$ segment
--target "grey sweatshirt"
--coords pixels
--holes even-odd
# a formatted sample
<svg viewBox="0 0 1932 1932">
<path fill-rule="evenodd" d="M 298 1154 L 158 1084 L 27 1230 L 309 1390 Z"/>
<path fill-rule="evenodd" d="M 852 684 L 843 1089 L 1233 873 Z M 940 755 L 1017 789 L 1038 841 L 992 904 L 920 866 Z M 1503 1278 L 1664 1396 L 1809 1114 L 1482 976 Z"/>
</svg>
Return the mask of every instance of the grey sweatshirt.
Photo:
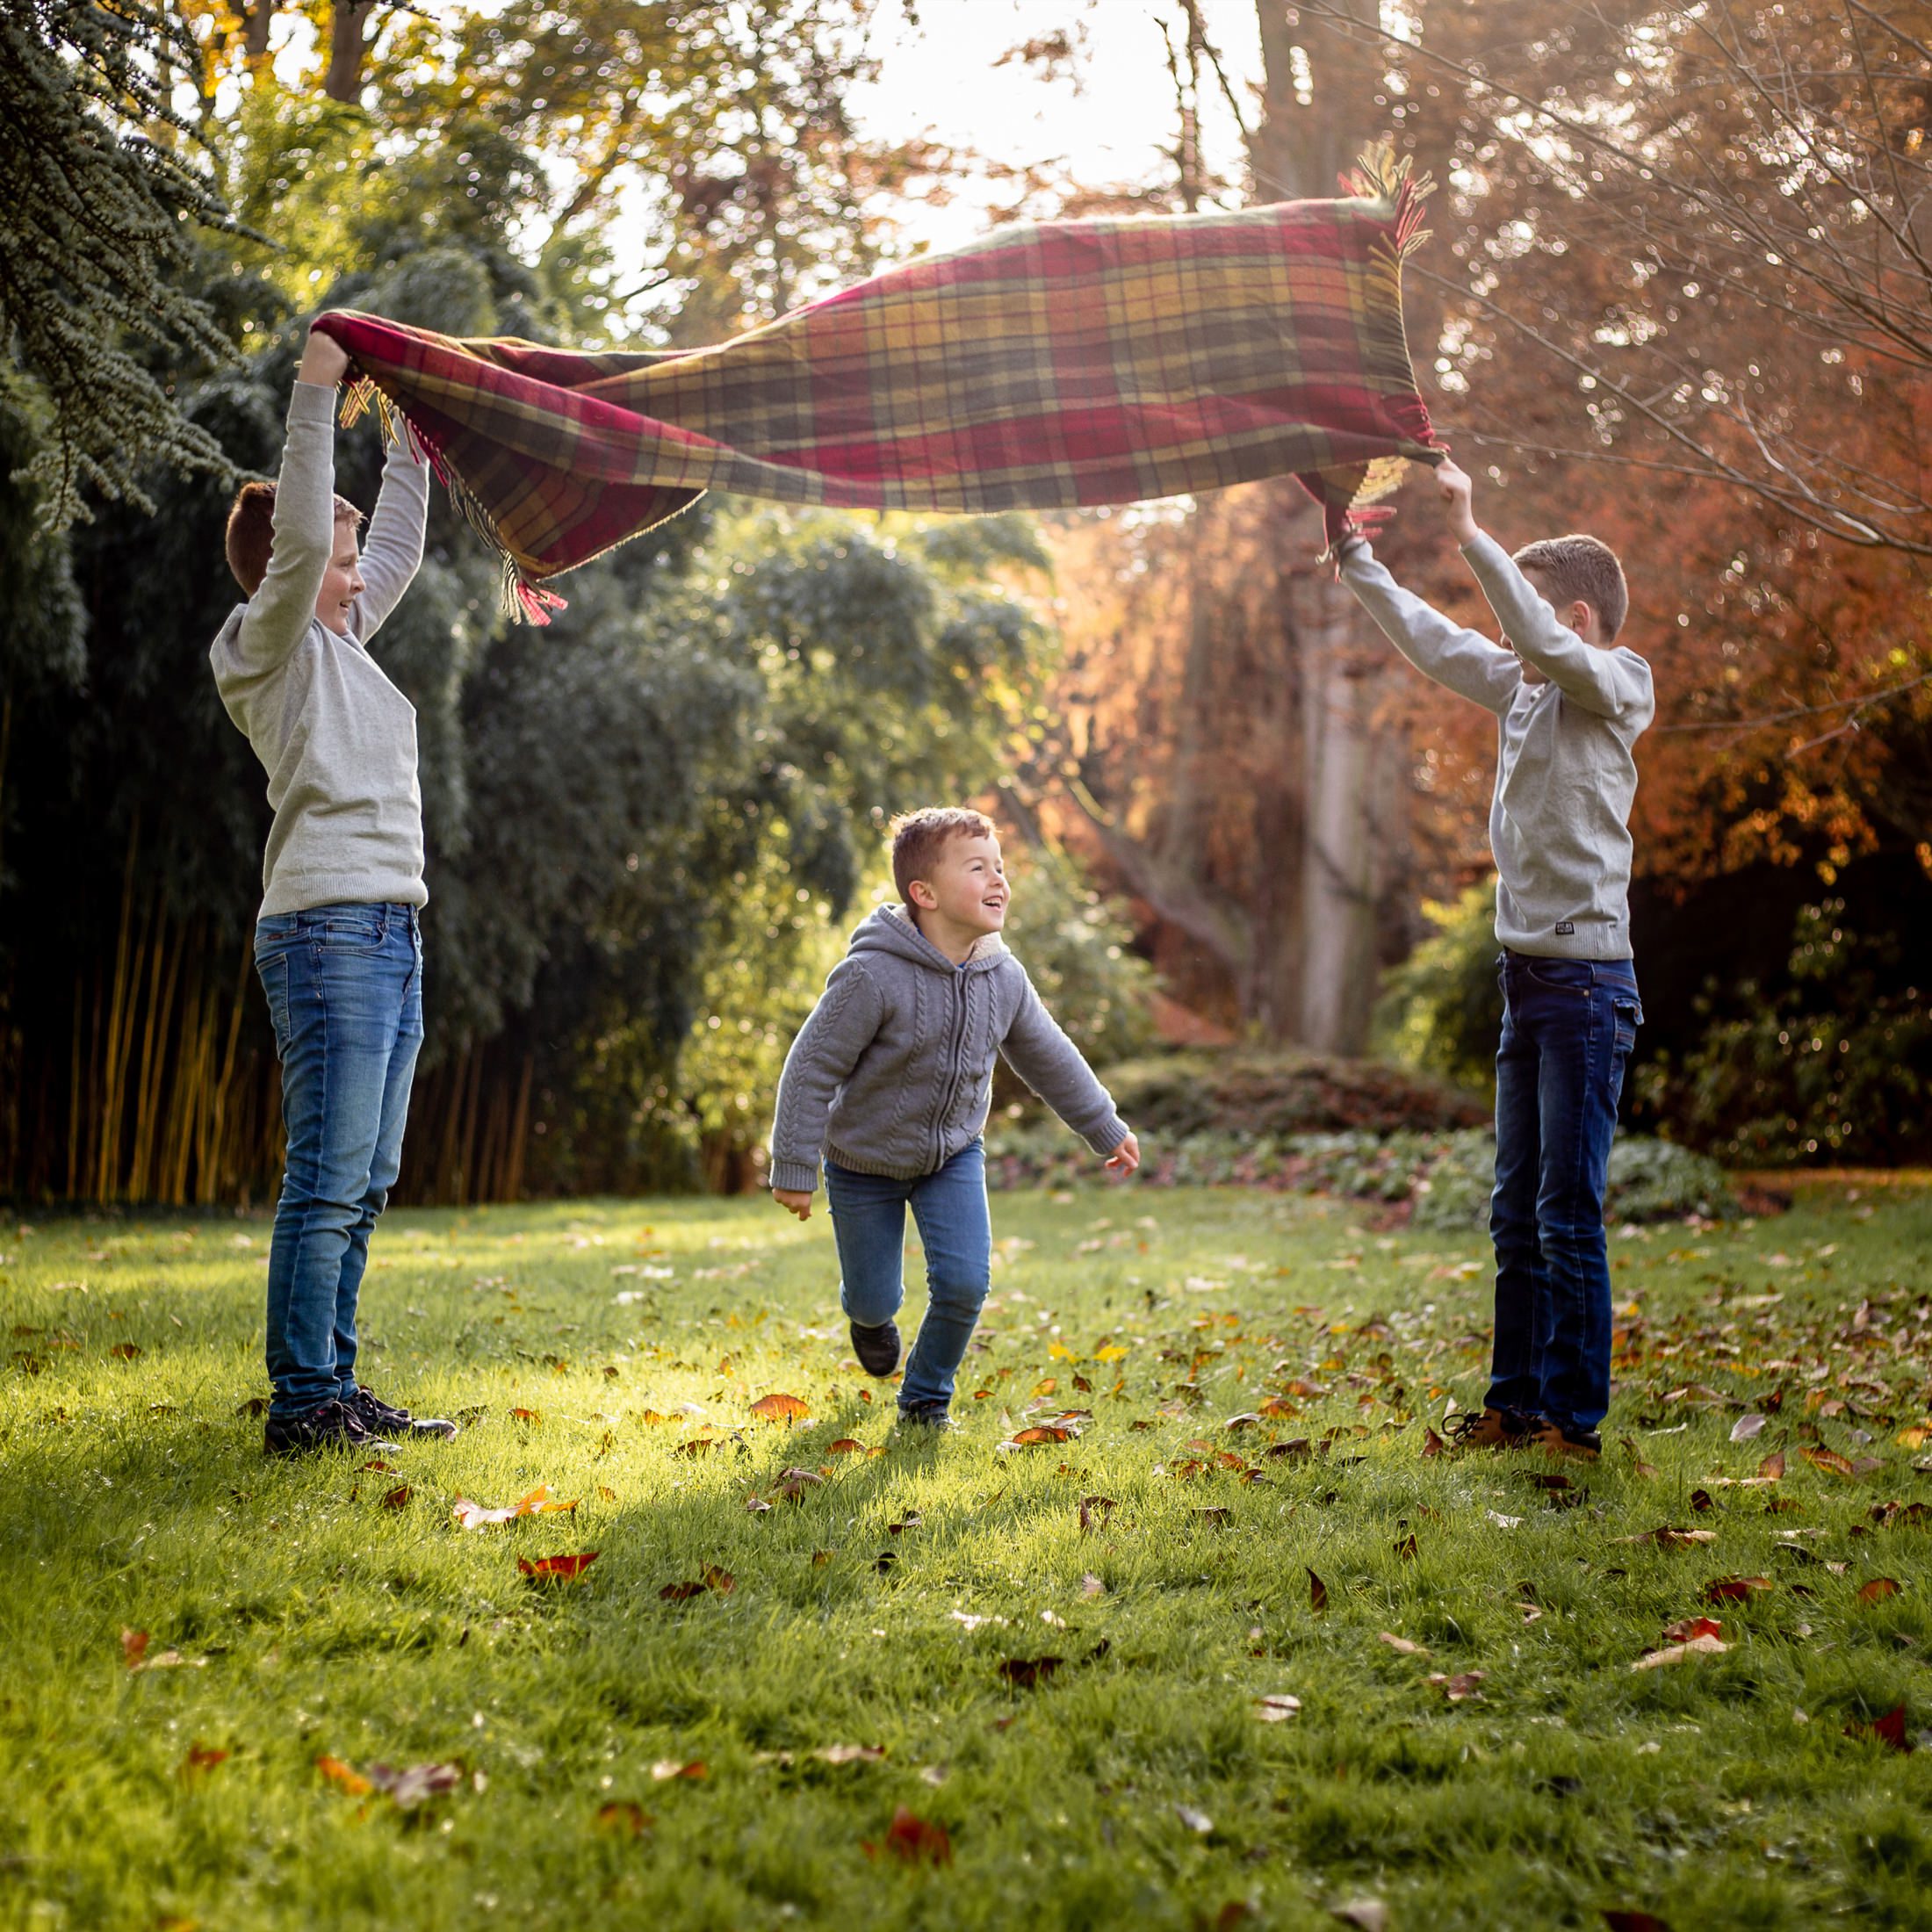
<svg viewBox="0 0 1932 1932">
<path fill-rule="evenodd" d="M 1496 935 L 1506 948 L 1537 956 L 1609 961 L 1632 957 L 1627 897 L 1633 847 L 1627 824 L 1637 785 L 1633 743 L 1653 719 L 1654 705 L 1650 667 L 1628 647 L 1593 647 L 1564 625 L 1499 544 L 1482 533 L 1462 551 L 1513 650 L 1455 625 L 1397 583 L 1359 537 L 1343 548 L 1342 578 L 1405 658 L 1435 681 L 1497 715 L 1498 764 L 1489 833 L 1498 874 Z M 1548 681 L 1526 681 L 1523 665 L 1535 666 Z"/>
<path fill-rule="evenodd" d="M 351 608 L 349 635 L 335 635 L 316 617 L 315 606 L 334 545 L 334 389 L 295 383 L 274 510 L 274 544 L 265 579 L 253 596 L 232 611 L 211 647 L 210 658 L 222 703 L 266 769 L 273 819 L 264 854 L 263 917 L 341 902 L 426 904 L 415 709 L 371 657 L 365 645 L 400 600 L 422 561 L 428 503 L 429 468 L 393 442 L 360 563 L 365 589 Z"/>
<path fill-rule="evenodd" d="M 854 1171 L 910 1180 L 935 1171 L 982 1133 L 988 1114 L 996 1053 L 1099 1155 L 1110 1155 L 1129 1131 L 1078 1049 L 1048 1013 L 1023 966 L 995 934 L 981 939 L 966 963 L 956 966 L 920 933 L 902 907 L 881 907 L 854 930 L 847 956 L 829 974 L 822 997 L 792 1045 L 781 1078 L 772 1136 L 769 1186 L 807 1193 L 818 1186 L 821 1152 Z"/>
</svg>

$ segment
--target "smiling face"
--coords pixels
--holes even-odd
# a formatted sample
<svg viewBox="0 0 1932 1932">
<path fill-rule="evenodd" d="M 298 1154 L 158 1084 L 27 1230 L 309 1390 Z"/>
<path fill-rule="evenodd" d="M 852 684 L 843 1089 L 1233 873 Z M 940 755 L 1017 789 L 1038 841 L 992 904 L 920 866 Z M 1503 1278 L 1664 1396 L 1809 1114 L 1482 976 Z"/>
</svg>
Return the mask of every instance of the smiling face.
<svg viewBox="0 0 1932 1932">
<path fill-rule="evenodd" d="M 998 839 L 991 834 L 957 833 L 944 840 L 925 869 L 925 876 L 911 881 L 907 891 L 922 926 L 938 940 L 940 934 L 970 940 L 1002 930 L 1010 898 Z"/>
<path fill-rule="evenodd" d="M 334 546 L 317 602 L 316 615 L 326 629 L 338 636 L 348 634 L 350 607 L 362 594 L 364 587 L 359 566 L 359 545 L 355 522 L 338 517 L 334 528 Z"/>
</svg>

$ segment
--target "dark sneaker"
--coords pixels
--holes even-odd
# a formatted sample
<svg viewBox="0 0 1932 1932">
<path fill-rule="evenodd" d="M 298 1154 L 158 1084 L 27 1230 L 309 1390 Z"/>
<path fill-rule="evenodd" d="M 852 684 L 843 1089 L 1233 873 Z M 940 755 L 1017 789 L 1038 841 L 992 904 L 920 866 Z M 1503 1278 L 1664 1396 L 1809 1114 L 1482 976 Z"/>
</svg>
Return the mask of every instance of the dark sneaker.
<svg viewBox="0 0 1932 1932">
<path fill-rule="evenodd" d="M 402 1437 L 452 1438 L 459 1432 L 458 1424 L 448 1419 L 415 1417 L 408 1410 L 384 1402 L 367 1388 L 359 1387 L 347 1404 L 371 1431 Z"/>
<path fill-rule="evenodd" d="M 1444 1425 L 1451 1453 L 1458 1454 L 1483 1451 L 1507 1450 L 1527 1445 L 1537 1426 L 1532 1419 L 1514 1410 L 1485 1407 L 1482 1410 L 1461 1413 Z"/>
<path fill-rule="evenodd" d="M 287 1456 L 336 1449 L 363 1453 L 381 1453 L 398 1451 L 400 1445 L 379 1436 L 357 1411 L 339 1401 L 329 1401 L 290 1417 L 270 1417 L 263 1428 L 263 1452 L 270 1456 Z"/>
<path fill-rule="evenodd" d="M 909 1434 L 921 1436 L 938 1434 L 956 1430 L 958 1425 L 950 1417 L 948 1405 L 937 1402 L 900 1409 L 898 1418 L 900 1429 Z"/>
<path fill-rule="evenodd" d="M 889 1377 L 899 1368 L 901 1358 L 901 1337 L 895 1322 L 872 1326 L 862 1325 L 854 1321 L 850 1323 L 850 1334 L 854 1354 L 861 1366 L 871 1375 L 880 1378 Z"/>
<path fill-rule="evenodd" d="M 1526 1445 L 1543 1451 L 1550 1456 L 1594 1462 L 1600 1459 L 1601 1439 L 1596 1431 L 1582 1429 L 1572 1424 L 1562 1424 L 1546 1418 L 1536 1423 Z"/>
</svg>

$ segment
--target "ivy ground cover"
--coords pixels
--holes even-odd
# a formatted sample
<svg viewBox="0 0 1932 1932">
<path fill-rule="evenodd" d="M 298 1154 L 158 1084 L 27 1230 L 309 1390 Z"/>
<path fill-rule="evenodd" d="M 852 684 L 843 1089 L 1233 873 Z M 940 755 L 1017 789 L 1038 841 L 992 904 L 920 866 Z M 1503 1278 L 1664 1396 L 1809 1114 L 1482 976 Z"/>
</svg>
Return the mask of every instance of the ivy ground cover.
<svg viewBox="0 0 1932 1932">
<path fill-rule="evenodd" d="M 1600 1467 L 1448 1459 L 1434 1434 L 1450 1402 L 1479 1402 L 1487 1350 L 1487 1260 L 1477 1239 L 1378 1229 L 1343 1203 L 1236 1191 L 1119 1188 L 996 1196 L 995 1288 L 948 1440 L 896 1444 L 890 1393 L 850 1363 L 824 1216 L 799 1228 L 761 1200 L 597 1203 L 389 1216 L 364 1294 L 368 1378 L 381 1394 L 466 1421 L 459 1440 L 386 1459 L 264 1463 L 255 1416 L 263 1221 L 67 1221 L 0 1230 L 7 1398 L 0 1409 L 0 1925 L 45 1928 L 650 1926 L 1164 1927 L 1921 1925 L 1931 1871 L 1932 1195 L 1820 1191 L 1776 1219 L 1628 1230 L 1614 1243 L 1619 1385 Z"/>
</svg>

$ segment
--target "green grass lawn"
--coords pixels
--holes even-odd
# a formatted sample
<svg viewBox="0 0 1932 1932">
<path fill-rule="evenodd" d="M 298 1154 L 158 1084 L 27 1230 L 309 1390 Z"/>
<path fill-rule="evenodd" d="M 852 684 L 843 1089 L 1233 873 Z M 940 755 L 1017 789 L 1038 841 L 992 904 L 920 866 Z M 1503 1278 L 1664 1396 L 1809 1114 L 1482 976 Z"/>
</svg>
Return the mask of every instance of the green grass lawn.
<svg viewBox="0 0 1932 1932">
<path fill-rule="evenodd" d="M 1603 1464 L 1554 1489 L 1546 1464 L 1425 1455 L 1428 1422 L 1482 1393 L 1489 1281 L 1481 1243 L 1376 1232 L 1344 1204 L 1236 1192 L 1099 1189 L 995 1198 L 996 1289 L 946 1442 L 890 1445 L 891 1393 L 850 1364 L 824 1216 L 801 1229 L 762 1201 L 601 1203 L 390 1216 L 365 1290 L 366 1380 L 422 1409 L 479 1411 L 458 1440 L 367 1470 L 347 1460 L 265 1463 L 255 1419 L 265 1222 L 93 1219 L 0 1230 L 0 1291 L 12 1359 L 0 1422 L 0 1925 L 32 1928 L 973 1927 L 1332 1926 L 1331 1908 L 1379 1899 L 1393 1928 L 1602 1926 L 1604 1910 L 1648 1911 L 1673 1927 L 1927 1924 L 1932 1874 L 1932 1754 L 1852 1734 L 1903 1708 L 1903 1746 L 1930 1725 L 1932 1195 L 1812 1196 L 1788 1215 L 1737 1228 L 1662 1227 L 1615 1240 L 1621 1373 Z M 451 1503 L 510 1504 L 542 1483 L 575 1511 L 465 1531 Z M 1634 1671 L 1674 1623 L 1704 1614 L 1728 1647 Z M 426 1799 L 355 1786 L 382 1766 L 448 1766 Z M 576 1582 L 530 1582 L 517 1560 L 594 1552 Z M 1092 1416 L 1068 1441 L 998 1447 L 1070 1407 Z M 760 1423 L 751 1405 L 774 1392 L 802 1398 L 809 1420 Z M 1265 1722 L 1265 1698 L 1299 1698 L 1299 1713 Z M 1763 1578 L 1713 1604 L 1708 1584 Z"/>
</svg>

